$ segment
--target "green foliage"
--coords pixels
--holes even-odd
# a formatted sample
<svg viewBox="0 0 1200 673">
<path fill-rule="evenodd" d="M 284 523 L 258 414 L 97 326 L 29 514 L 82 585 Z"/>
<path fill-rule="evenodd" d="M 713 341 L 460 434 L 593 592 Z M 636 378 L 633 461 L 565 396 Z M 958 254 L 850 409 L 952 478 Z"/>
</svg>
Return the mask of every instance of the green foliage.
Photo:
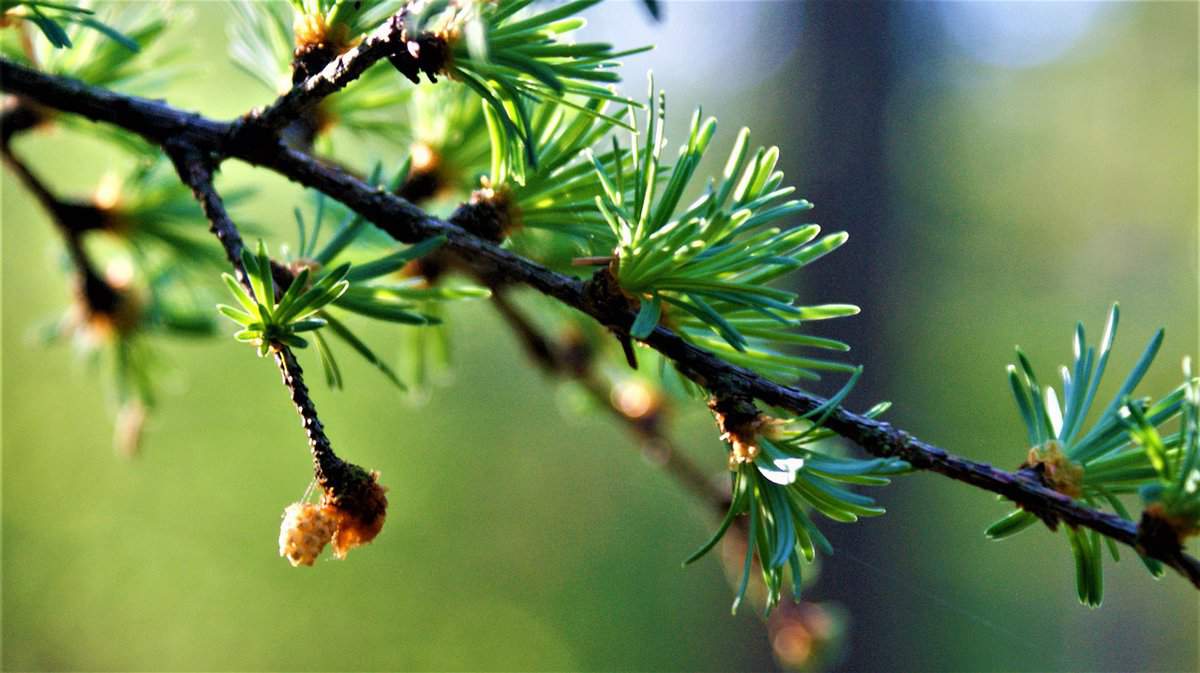
<svg viewBox="0 0 1200 673">
<path fill-rule="evenodd" d="M 139 41 L 108 24 L 97 19 L 93 10 L 83 5 L 41 0 L 0 0 L 0 14 L 5 22 L 16 21 L 28 22 L 36 26 L 51 45 L 56 49 L 72 47 L 78 38 L 77 31 L 81 28 L 87 28 L 130 51 L 139 51 Z"/>
<path fill-rule="evenodd" d="M 809 515 L 812 510 L 838 523 L 853 523 L 861 517 L 881 516 L 885 511 L 870 498 L 849 490 L 848 486 L 881 486 L 889 483 L 889 477 L 909 472 L 910 468 L 906 462 L 896 459 L 857 460 L 835 455 L 818 444 L 832 434 L 818 425 L 824 413 L 838 403 L 839 399 L 830 406 L 785 423 L 768 421 L 753 440 L 753 461 L 733 463 L 731 506 L 714 535 L 684 563 L 690 563 L 702 557 L 724 537 L 740 515 L 749 517 L 745 534 L 748 540 L 741 579 L 732 608 L 735 613 L 746 593 L 755 559 L 767 590 L 766 611 L 770 611 L 781 599 L 785 575 L 790 569 L 793 598 L 799 602 L 802 582 L 802 561 L 812 563 L 818 549 L 830 556 L 833 548 Z M 874 418 L 887 409 L 887 404 L 880 404 L 866 414 Z M 736 450 L 745 438 L 733 438 Z"/>
<path fill-rule="evenodd" d="M 585 21 L 576 15 L 601 0 L 576 0 L 536 13 L 523 13 L 533 0 L 470 3 L 462 6 L 444 1 L 430 3 L 423 11 L 409 19 L 414 30 L 429 30 L 446 38 L 450 54 L 444 70 L 450 77 L 468 86 L 485 101 L 494 114 L 498 130 L 505 138 L 498 146 L 505 154 L 524 151 L 526 162 L 536 165 L 538 136 L 534 131 L 533 105 L 547 100 L 595 115 L 602 115 L 595 106 L 582 105 L 574 99 L 630 101 L 612 92 L 607 85 L 620 81 L 614 69 L 618 57 L 644 52 L 648 47 L 618 52 L 605 43 L 574 43 L 564 36 L 585 26 Z"/>
<path fill-rule="evenodd" d="M 400 0 L 288 0 L 299 17 L 323 24 L 330 30 L 342 30 L 352 39 L 372 30 L 404 5 Z"/>
<path fill-rule="evenodd" d="M 843 244 L 848 236 L 842 232 L 817 239 L 820 229 L 816 224 L 785 230 L 769 225 L 812 207 L 806 200 L 784 200 L 795 188 L 782 186 L 783 174 L 776 170 L 777 148 L 748 151 L 749 130 L 742 129 L 719 180 L 711 181 L 703 195 L 689 206 L 681 201 L 716 130 L 716 119 L 701 120 L 700 110 L 694 112 L 687 141 L 661 191 L 665 96 L 660 95 L 658 105 L 648 112 L 643 148 L 632 138 L 625 161 L 608 162 L 617 166 L 633 166 L 632 174 L 612 170 L 597 158 L 595 164 L 605 190 L 595 200 L 616 241 L 615 276 L 622 289 L 641 304 L 632 331 L 634 337 L 643 338 L 664 319 L 684 337 L 733 361 L 780 379 L 817 378 L 815 370 L 852 371 L 853 367 L 839 362 L 798 356 L 772 348 L 772 343 L 787 343 L 837 351 L 849 350 L 845 343 L 792 333 L 803 322 L 855 314 L 858 308 L 846 305 L 797 306 L 795 292 L 771 287 L 768 283 L 827 254 Z"/>
<path fill-rule="evenodd" d="M 1154 472 L 1154 479 L 1140 487 L 1139 493 L 1144 504 L 1175 529 L 1181 538 L 1200 530 L 1200 421 L 1200 378 L 1193 377 L 1189 359 L 1184 360 L 1184 397 L 1181 414 L 1182 422 L 1180 432 L 1174 435 L 1163 436 L 1140 404 L 1130 400 L 1123 409 L 1127 414 L 1123 418 L 1134 441 L 1144 449 L 1146 457 Z"/>
<path fill-rule="evenodd" d="M 0 46 L 5 57 L 59 75 L 69 76 L 93 85 L 133 92 L 145 92 L 160 86 L 175 74 L 170 66 L 182 52 L 158 48 L 160 38 L 167 25 L 165 9 L 170 9 L 170 3 L 162 3 L 158 6 L 140 3 L 113 3 L 105 8 L 102 22 L 95 11 L 84 6 L 73 7 L 65 4 L 0 0 L 6 18 L 19 17 L 37 24 L 49 42 L 34 41 L 23 43 L 16 31 L 4 31 Z"/>
<path fill-rule="evenodd" d="M 346 324 L 343 312 L 364 318 L 425 329 L 442 323 L 437 305 L 445 302 L 488 297 L 488 290 L 468 285 L 446 285 L 430 287 L 421 277 L 403 273 L 410 263 L 436 250 L 445 240 L 441 238 L 433 238 L 403 249 L 361 261 L 368 246 L 362 244 L 377 230 L 359 215 L 352 213 L 343 214 L 336 230 L 322 243 L 320 239 L 324 221 L 330 210 L 323 195 L 317 195 L 311 227 L 299 209 L 295 210 L 299 239 L 297 251 L 289 261 L 289 268 L 304 271 L 329 267 L 343 260 L 354 260 L 345 277 L 349 287 L 334 300 L 314 314 L 329 327 L 329 331 L 400 388 L 405 386 L 384 357 L 378 355 Z M 328 383 L 333 388 L 343 388 L 343 378 L 330 344 L 321 331 L 313 333 Z M 407 172 L 402 169 L 389 184 L 393 190 Z M 425 366 L 416 371 L 419 383 L 424 382 Z M 378 166 L 369 180 L 378 184 L 380 171 Z M 431 355 L 438 351 L 422 349 L 421 354 Z M 422 338 L 417 345 L 424 346 L 426 339 Z"/>
<path fill-rule="evenodd" d="M 139 260 L 164 260 L 187 269 L 203 267 L 223 266 L 226 262 L 219 245 L 209 236 L 204 236 L 205 220 L 189 189 L 180 182 L 169 161 L 161 157 L 156 160 L 140 162 L 122 179 L 111 173 L 101 184 L 94 197 L 95 202 L 105 213 L 109 232 L 129 246 Z M 225 203 L 233 205 L 250 195 L 250 191 L 228 191 L 224 196 Z"/>
<path fill-rule="evenodd" d="M 180 47 L 170 47 L 161 38 L 168 26 L 168 16 L 180 17 L 172 2 L 154 3 L 109 3 L 99 12 L 80 6 L 64 13 L 82 18 L 78 21 L 66 21 L 61 28 L 70 41 L 70 48 L 61 48 L 52 41 L 25 38 L 20 27 L 0 31 L 0 52 L 6 58 L 49 73 L 77 79 L 89 84 L 140 95 L 152 95 L 181 73 L 180 58 L 185 51 Z M 88 135 L 101 136 L 142 157 L 157 156 L 157 149 L 138 136 L 108 125 L 97 125 L 73 115 L 58 115 L 53 121 Z M 17 15 L 23 10 L 13 9 L 6 17 Z"/>
<path fill-rule="evenodd" d="M 414 88 L 409 106 L 410 127 L 408 132 L 411 148 L 411 174 L 425 174 L 453 198 L 461 200 L 480 185 L 480 178 L 487 173 L 489 156 L 492 151 L 480 100 L 469 88 L 454 82 L 444 82 L 434 86 L 422 86 Z"/>
<path fill-rule="evenodd" d="M 393 13 L 406 6 L 407 55 L 419 60 L 421 44 L 444 45 L 440 63 L 422 71 L 452 80 L 432 86 L 399 86 L 397 72 L 380 62 L 283 131 L 285 141 L 298 136 L 335 162 L 362 159 L 335 153 L 328 132 L 335 127 L 370 135 L 368 154 L 385 142 L 409 144 L 409 157 L 390 181 L 367 178 L 377 189 L 421 200 L 468 197 L 499 207 L 512 225 L 503 246 L 556 268 L 603 264 L 636 315 L 630 335 L 643 340 L 661 325 L 709 353 L 777 380 L 815 379 L 824 371 L 850 373 L 850 381 L 824 405 L 799 419 L 760 421 L 723 437 L 733 445 L 731 504 L 716 533 L 688 562 L 700 558 L 732 529 L 745 536 L 745 557 L 734 610 L 744 598 L 756 563 L 765 585 L 767 610 L 779 603 L 788 573 L 798 597 L 803 563 L 832 552 L 812 513 L 846 524 L 884 511 L 852 486 L 881 486 L 911 467 L 897 459 L 856 460 L 831 452 L 823 442 L 834 434 L 822 425 L 860 377 L 862 368 L 823 356 L 800 355 L 798 347 L 844 353 L 848 344 L 797 331 L 813 321 L 854 315 L 858 307 L 842 304 L 799 305 L 796 292 L 776 286 L 784 277 L 841 247 L 848 235 L 786 222 L 813 207 L 784 183 L 776 147 L 750 149 L 749 129 L 741 128 L 720 174 L 698 184 L 695 175 L 715 136 L 717 121 L 696 109 L 679 155 L 664 163 L 666 98 L 651 87 L 646 107 L 617 92 L 616 58 L 645 51 L 573 40 L 594 0 L 534 8 L 531 0 L 424 3 L 291 0 L 289 4 L 241 1 L 230 26 L 232 60 L 274 95 L 288 90 L 315 68 L 346 52 Z M 217 309 L 241 327 L 234 337 L 255 345 L 261 357 L 280 347 L 306 348 L 313 339 L 330 387 L 345 386 L 333 346 L 344 344 L 402 389 L 401 376 L 354 330 L 354 321 L 370 320 L 407 326 L 398 336 L 411 381 L 422 384 L 443 370 L 449 357 L 445 303 L 489 296 L 486 289 L 447 280 L 457 269 L 432 256 L 445 241 L 438 237 L 398 249 L 362 217 L 318 196 L 310 214 L 295 208 L 298 242 L 273 262 L 264 243 L 241 255 L 247 287 L 223 275 L 236 304 Z M 1133 520 L 1120 498 L 1139 493 L 1147 509 L 1185 535 L 1200 523 L 1200 381 L 1193 379 L 1157 401 L 1132 396 L 1162 343 L 1160 330 L 1107 406 L 1086 426 L 1115 335 L 1119 313 L 1114 305 L 1100 347 L 1086 347 L 1083 325 L 1076 327 L 1074 364 L 1062 370 L 1062 397 L 1039 382 L 1024 352 L 1007 374 L 1027 432 L 1028 468 L 1061 493 Z M 144 337 L 151 333 L 206 334 L 213 328 L 186 276 L 201 262 L 224 262 L 214 246 L 185 231 L 201 214 L 166 162 L 140 163 L 108 199 L 93 199 L 109 219 L 103 229 L 127 243 L 148 281 L 105 312 L 81 302 L 58 329 L 95 352 L 112 352 L 119 400 L 151 405 L 158 363 Z M 5 22 L 30 22 L 49 40 L 29 46 L 12 30 L 1 43 L 6 57 L 99 86 L 150 91 L 175 72 L 161 38 L 168 21 L 160 6 L 125 6 L 100 21 L 92 10 L 39 0 L 0 0 Z M 1103 594 L 1102 546 L 1117 560 L 1117 547 L 1093 531 L 1067 529 L 1081 602 L 1098 606 Z M 624 367 L 625 357 L 606 331 L 589 324 L 587 367 Z M 708 395 L 654 354 L 664 391 Z M 1019 508 L 986 531 L 999 540 L 1037 523 L 1034 515 Z M 118 134 L 117 139 L 139 154 L 148 146 Z M 1172 435 L 1161 428 L 1182 414 L 1182 428 Z M 1162 574 L 1160 563 L 1142 558 L 1153 574 Z M 865 414 L 873 419 L 887 408 L 881 404 Z M 617 129 L 631 133 L 623 147 Z"/>
<path fill-rule="evenodd" d="M 301 270 L 280 297 L 276 297 L 272 266 L 264 245 L 260 240 L 255 255 L 243 249 L 242 262 L 252 293 L 240 285 L 234 277 L 226 273 L 221 275 L 240 308 L 222 304 L 217 307 L 221 313 L 242 327 L 234 336 L 237 340 L 255 345 L 260 356 L 266 356 L 271 350 L 286 346 L 305 349 L 309 343 L 298 334 L 318 329 L 326 325 L 326 321 L 314 316 L 318 311 L 342 295 L 349 288 L 349 281 L 345 280 L 350 268 L 347 264 L 322 274 L 309 285 L 310 270 L 306 268 Z"/>
<path fill-rule="evenodd" d="M 230 60 L 244 73 L 261 84 L 272 94 L 278 94 L 291 88 L 291 61 L 294 44 L 291 16 L 287 6 L 281 3 L 242 0 L 231 4 L 235 15 L 228 25 Z"/>
<path fill-rule="evenodd" d="M 59 319 L 41 331 L 41 339 L 46 345 L 68 340 L 76 353 L 95 370 L 104 372 L 102 380 L 118 413 L 114 445 L 120 454 L 130 456 L 138 452 L 145 415 L 155 407 L 162 382 L 171 372 L 170 362 L 161 354 L 160 345 L 165 338 L 186 338 L 209 337 L 216 332 L 209 308 L 202 308 L 203 300 L 183 278 L 180 268 L 145 259 L 140 260 L 135 270 L 124 257 L 115 257 L 108 264 L 106 281 L 119 299 L 114 307 L 104 310 L 92 306 L 85 293 L 81 293 Z"/>
<path fill-rule="evenodd" d="M 499 118 L 491 107 L 483 107 L 491 144 L 490 184 L 496 188 L 510 184 L 526 188 L 530 191 L 524 196 L 527 206 L 537 207 L 539 192 L 549 189 L 560 168 L 578 158 L 582 152 L 593 146 L 610 131 L 613 125 L 611 117 L 603 114 L 608 102 L 596 99 L 575 107 L 569 107 L 555 101 L 545 102 L 534 107 L 531 113 L 531 137 L 537 138 L 531 162 L 524 154 L 504 145 L 512 143 L 513 139 L 504 135 Z M 590 172 L 585 165 L 579 173 Z"/>
<path fill-rule="evenodd" d="M 1131 515 L 1117 496 L 1133 492 L 1156 478 L 1151 452 L 1129 435 L 1122 409 L 1133 409 L 1143 427 L 1158 427 L 1179 413 L 1185 392 L 1183 386 L 1153 403 L 1147 399 L 1131 399 L 1132 393 L 1149 368 L 1163 341 L 1162 329 L 1155 334 L 1109 404 L 1102 411 L 1089 430 L 1083 429 L 1108 361 L 1119 321 L 1119 307 L 1113 304 L 1099 349 L 1087 345 L 1083 323 L 1077 324 L 1074 339 L 1074 358 L 1072 368 L 1061 367 L 1063 406 L 1053 388 L 1039 384 L 1029 360 L 1018 347 L 1018 366 L 1008 366 L 1008 378 L 1024 424 L 1030 451 L 1027 466 L 1039 471 L 1048 485 L 1093 507 L 1109 507 L 1118 515 L 1129 520 Z M 1066 532 L 1076 564 L 1078 593 L 1081 603 L 1093 607 L 1100 605 L 1103 596 L 1102 543 L 1098 533 L 1067 528 Z M 1019 508 L 987 529 L 988 537 L 999 540 L 1021 531 L 1038 521 L 1034 515 Z M 1161 443 L 1165 451 L 1178 452 L 1181 438 L 1177 434 Z M 1158 577 L 1164 571 L 1156 560 L 1141 557 L 1151 573 Z M 1116 546 L 1110 540 L 1106 542 L 1114 561 L 1120 560 Z"/>
<path fill-rule="evenodd" d="M 611 249 L 613 239 L 602 215 L 595 207 L 594 199 L 602 190 L 602 180 L 590 163 L 579 159 L 610 133 L 614 125 L 609 116 L 603 114 L 608 101 L 591 100 L 581 110 L 551 101 L 540 104 L 533 109 L 532 137 L 537 138 L 536 162 L 528 162 L 524 154 L 501 148 L 513 139 L 503 135 L 500 123 L 491 108 L 484 108 L 491 139 L 492 155 L 488 184 L 497 191 L 510 211 L 518 220 L 518 225 L 572 238 L 578 250 L 602 248 Z M 615 164 L 626 159 L 621 153 L 612 152 L 593 158 L 608 169 L 619 170 Z"/>
</svg>

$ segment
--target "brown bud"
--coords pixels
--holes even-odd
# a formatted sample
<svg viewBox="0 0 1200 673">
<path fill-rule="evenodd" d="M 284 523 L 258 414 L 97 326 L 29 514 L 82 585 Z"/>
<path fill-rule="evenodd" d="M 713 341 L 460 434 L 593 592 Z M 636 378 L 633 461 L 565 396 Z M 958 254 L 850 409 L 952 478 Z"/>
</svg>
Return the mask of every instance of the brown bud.
<svg viewBox="0 0 1200 673">
<path fill-rule="evenodd" d="M 344 559 L 350 549 L 370 542 L 378 535 L 384 524 L 388 502 L 385 494 L 387 489 L 379 484 L 377 471 L 368 472 L 349 464 L 350 475 L 338 484 L 338 488 L 327 490 L 322 500 L 322 510 L 337 524 L 333 536 L 334 555 Z"/>
<path fill-rule="evenodd" d="M 1084 471 L 1083 467 L 1069 458 L 1063 450 L 1062 444 L 1056 440 L 1051 440 L 1040 446 L 1030 449 L 1026 461 L 1021 467 L 1031 469 L 1039 473 L 1047 486 L 1071 498 L 1079 498 L 1082 494 Z"/>
</svg>

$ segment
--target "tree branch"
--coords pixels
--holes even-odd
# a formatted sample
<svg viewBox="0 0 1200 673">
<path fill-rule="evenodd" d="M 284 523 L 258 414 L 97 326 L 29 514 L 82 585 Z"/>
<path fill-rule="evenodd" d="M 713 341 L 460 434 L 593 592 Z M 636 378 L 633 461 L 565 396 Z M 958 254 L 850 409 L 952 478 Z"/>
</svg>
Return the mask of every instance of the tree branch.
<svg viewBox="0 0 1200 673">
<path fill-rule="evenodd" d="M 184 143 L 170 142 L 163 146 L 183 183 L 191 189 L 210 225 L 210 230 L 220 242 L 239 282 L 254 297 L 254 292 L 242 260 L 244 243 L 236 226 L 229 217 L 221 199 L 214 186 L 212 169 L 209 159 L 198 150 Z"/>
<path fill-rule="evenodd" d="M 38 126 L 46 122 L 46 117 L 34 106 L 28 104 L 19 97 L 11 96 L 5 99 L 0 107 L 0 145 L 7 146 L 13 136 Z"/>
<path fill-rule="evenodd" d="M 210 229 L 221 243 L 240 282 L 253 297 L 254 292 L 241 257 L 244 245 L 237 227 L 228 216 L 221 199 L 214 186 L 210 159 L 194 148 L 185 144 L 169 142 L 165 147 L 176 168 L 182 182 L 190 188 L 210 223 Z M 304 381 L 302 368 L 289 348 L 281 344 L 272 344 L 272 350 L 274 359 L 304 427 L 314 464 L 314 471 L 318 482 L 325 491 L 334 490 L 346 479 L 347 466 L 334 452 Z M 269 300 L 258 296 L 260 302 Z"/>
<path fill-rule="evenodd" d="M 356 47 L 333 59 L 319 72 L 299 83 L 265 109 L 247 114 L 241 122 L 258 128 L 279 131 L 313 108 L 321 100 L 350 84 L 376 62 L 385 58 L 394 50 L 404 32 L 403 11 L 391 17 Z"/>
<path fill-rule="evenodd" d="M 318 72 L 300 82 L 262 111 L 251 112 L 235 123 L 235 133 L 240 133 L 242 128 L 255 127 L 256 131 L 266 130 L 279 131 L 311 110 L 325 98 L 344 88 L 380 60 L 390 58 L 399 70 L 415 82 L 417 74 L 425 71 L 431 78 L 442 67 L 445 57 L 445 43 L 440 37 L 428 34 L 409 36 L 405 28 L 406 8 L 393 15 L 355 47 L 334 58 Z"/>
<path fill-rule="evenodd" d="M 249 126 L 218 122 L 153 101 L 120 94 L 40 73 L 0 58 L 0 80 L 9 92 L 23 95 L 46 106 L 114 124 L 163 145 L 173 143 L 211 154 L 214 161 L 231 157 L 271 169 L 296 182 L 318 190 L 348 206 L 402 243 L 414 243 L 439 234 L 447 238 L 444 248 L 478 273 L 524 284 L 587 314 L 622 338 L 628 338 L 634 315 L 627 307 L 596 290 L 597 285 L 559 274 L 473 235 L 455 224 L 455 217 L 443 222 L 405 201 L 282 145 L 279 139 Z M 838 408 L 827 419 L 826 426 L 876 456 L 902 458 L 914 466 L 1006 497 L 1052 526 L 1058 523 L 1089 528 L 1167 564 L 1200 588 L 1200 564 L 1177 545 L 1164 545 L 1141 537 L 1136 523 L 1085 506 L 1044 486 L 1035 474 L 1024 471 L 1013 473 L 953 455 L 888 424 Z M 812 411 L 825 401 L 794 388 L 776 383 L 697 348 L 666 328 L 658 327 L 641 342 L 672 359 L 680 371 L 716 395 L 750 397 L 798 415 Z"/>
</svg>

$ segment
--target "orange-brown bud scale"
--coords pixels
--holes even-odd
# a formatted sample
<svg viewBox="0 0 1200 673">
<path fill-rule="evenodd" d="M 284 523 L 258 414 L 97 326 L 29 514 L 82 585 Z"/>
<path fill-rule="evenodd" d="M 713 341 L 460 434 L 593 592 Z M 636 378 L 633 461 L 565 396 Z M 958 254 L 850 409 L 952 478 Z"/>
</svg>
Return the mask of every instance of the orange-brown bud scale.
<svg viewBox="0 0 1200 673">
<path fill-rule="evenodd" d="M 110 309 L 100 310 L 92 306 L 87 296 L 84 281 L 79 281 L 76 286 L 76 297 L 67 314 L 64 325 L 91 344 L 97 346 L 108 343 L 117 338 L 129 335 L 136 331 L 141 321 L 143 310 L 142 304 L 130 289 L 110 285 L 111 290 L 116 293 L 117 303 Z"/>
<path fill-rule="evenodd" d="M 403 183 L 395 191 L 396 195 L 412 203 L 416 203 L 439 198 L 453 190 L 453 185 L 458 184 L 458 171 L 452 166 L 447 164 L 437 150 L 426 143 L 417 141 L 410 148 L 410 160 L 409 172 Z"/>
<path fill-rule="evenodd" d="M 479 237 L 495 243 L 501 243 L 514 230 L 519 227 L 519 214 L 504 188 L 491 189 L 486 183 L 483 187 L 473 192 L 468 201 L 457 208 L 450 218 L 450 222 Z"/>
<path fill-rule="evenodd" d="M 293 84 L 297 84 L 307 78 L 318 73 L 330 62 L 353 47 L 361 41 L 361 37 L 351 37 L 348 26 L 341 23 L 330 25 L 323 14 L 307 14 L 296 17 L 293 26 L 295 48 L 292 65 L 293 73 Z M 313 121 L 314 129 L 318 128 L 318 122 Z"/>
<path fill-rule="evenodd" d="M 386 496 L 386 488 L 378 483 L 379 471 L 368 472 L 356 466 L 348 464 L 347 476 L 334 487 L 327 488 L 322 499 L 322 506 L 336 523 L 336 530 L 333 536 L 334 553 L 339 558 L 344 558 L 350 549 L 371 542 L 379 533 L 384 525 L 388 503 Z"/>
<path fill-rule="evenodd" d="M 1072 498 L 1078 498 L 1082 496 L 1084 473 L 1084 468 L 1070 459 L 1063 450 L 1061 443 L 1055 440 L 1051 440 L 1038 447 L 1034 447 L 1029 450 L 1026 462 L 1020 467 L 1038 471 L 1047 486 L 1062 494 Z"/>
<path fill-rule="evenodd" d="M 302 291 L 309 289 L 317 275 L 320 273 L 323 267 L 320 263 L 315 260 L 306 258 L 298 258 L 289 262 L 286 267 L 293 280 L 305 269 L 308 269 L 310 274 L 306 286 L 299 289 Z"/>
<path fill-rule="evenodd" d="M 323 14 L 309 14 L 296 17 L 293 26 L 294 40 L 297 51 L 307 48 L 321 47 L 333 52 L 336 56 L 347 51 L 358 43 L 361 38 L 351 39 L 348 26 L 341 24 L 330 25 Z"/>
<path fill-rule="evenodd" d="M 1143 510 L 1143 522 L 1147 518 L 1173 532 L 1180 544 L 1188 538 L 1200 534 L 1200 522 L 1195 517 L 1172 514 L 1163 503 L 1157 502 L 1149 505 Z"/>
<path fill-rule="evenodd" d="M 763 430 L 774 425 L 774 420 L 758 412 L 753 403 L 743 400 L 714 398 L 709 405 L 721 433 L 720 438 L 730 444 L 729 465 L 730 470 L 736 470 L 740 465 L 753 462 L 760 452 L 758 437 Z"/>
</svg>

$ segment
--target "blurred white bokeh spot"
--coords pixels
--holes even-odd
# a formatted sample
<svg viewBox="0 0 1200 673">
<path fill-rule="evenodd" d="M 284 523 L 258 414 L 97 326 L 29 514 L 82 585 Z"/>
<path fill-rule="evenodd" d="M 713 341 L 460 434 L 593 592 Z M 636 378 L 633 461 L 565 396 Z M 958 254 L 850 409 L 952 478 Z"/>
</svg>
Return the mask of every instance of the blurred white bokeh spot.
<svg viewBox="0 0 1200 673">
<path fill-rule="evenodd" d="M 660 73 L 671 73 L 671 81 L 661 83 L 667 89 L 703 88 L 718 80 L 726 90 L 745 89 L 770 77 L 787 62 L 798 45 L 797 30 L 803 7 L 800 3 L 757 0 L 691 0 L 684 2 L 663 2 L 663 21 L 653 21 L 641 0 L 613 2 L 587 11 L 588 27 L 577 36 L 581 40 L 603 40 L 626 46 L 654 44 L 656 48 L 647 54 L 627 58 L 621 74 L 630 85 L 628 93 L 636 91 L 648 68 Z M 700 81 L 687 81 L 688 74 Z"/>
<path fill-rule="evenodd" d="M 999 66 L 1014 68 L 1026 68 L 1054 61 L 1066 54 L 1095 24 L 1097 18 L 1112 7 L 1108 4 L 1096 2 L 943 2 L 935 4 L 937 13 L 952 43 L 977 60 Z"/>
</svg>

